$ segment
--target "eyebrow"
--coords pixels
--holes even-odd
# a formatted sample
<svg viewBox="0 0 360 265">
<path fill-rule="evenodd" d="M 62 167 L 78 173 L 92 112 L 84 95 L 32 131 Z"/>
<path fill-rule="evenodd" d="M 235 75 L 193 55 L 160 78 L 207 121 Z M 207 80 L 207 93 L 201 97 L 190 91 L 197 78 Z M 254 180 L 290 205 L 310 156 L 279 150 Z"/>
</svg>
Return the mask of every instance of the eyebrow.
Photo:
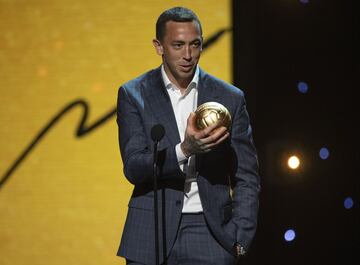
<svg viewBox="0 0 360 265">
<path fill-rule="evenodd" d="M 181 40 L 175 40 L 171 43 L 185 44 L 187 42 L 185 42 Z M 190 45 L 191 44 L 198 42 L 202 42 L 201 41 L 200 39 L 197 39 L 190 41 Z"/>
</svg>

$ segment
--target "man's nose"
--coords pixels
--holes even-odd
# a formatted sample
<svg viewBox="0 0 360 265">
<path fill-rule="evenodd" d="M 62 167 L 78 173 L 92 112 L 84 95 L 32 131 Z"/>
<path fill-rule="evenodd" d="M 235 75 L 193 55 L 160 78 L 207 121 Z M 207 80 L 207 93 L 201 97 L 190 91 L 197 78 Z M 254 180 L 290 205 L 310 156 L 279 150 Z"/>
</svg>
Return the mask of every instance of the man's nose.
<svg viewBox="0 0 360 265">
<path fill-rule="evenodd" d="M 185 46 L 184 55 L 183 55 L 185 60 L 190 60 L 192 59 L 191 54 L 192 54 L 191 49 L 191 47 L 189 46 Z"/>
</svg>

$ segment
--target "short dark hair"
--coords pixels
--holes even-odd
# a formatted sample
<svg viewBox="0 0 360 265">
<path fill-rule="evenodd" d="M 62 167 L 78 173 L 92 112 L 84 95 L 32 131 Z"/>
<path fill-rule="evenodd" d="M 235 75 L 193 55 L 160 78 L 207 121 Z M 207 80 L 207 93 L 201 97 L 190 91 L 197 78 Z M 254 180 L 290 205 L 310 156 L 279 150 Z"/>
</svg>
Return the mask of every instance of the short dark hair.
<svg viewBox="0 0 360 265">
<path fill-rule="evenodd" d="M 195 13 L 191 10 L 187 8 L 183 7 L 174 7 L 172 8 L 164 11 L 159 17 L 156 23 L 156 38 L 161 41 L 165 35 L 166 25 L 167 21 L 184 22 L 189 22 L 196 21 L 199 26 L 201 36 L 202 34 L 202 29 L 200 21 Z"/>
</svg>

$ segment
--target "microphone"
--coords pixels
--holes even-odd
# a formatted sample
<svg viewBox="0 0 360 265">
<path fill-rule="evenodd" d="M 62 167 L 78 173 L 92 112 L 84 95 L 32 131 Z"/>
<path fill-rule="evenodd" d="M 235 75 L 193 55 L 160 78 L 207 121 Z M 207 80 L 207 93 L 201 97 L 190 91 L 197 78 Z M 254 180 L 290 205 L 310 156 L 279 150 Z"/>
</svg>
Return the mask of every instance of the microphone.
<svg viewBox="0 0 360 265">
<path fill-rule="evenodd" d="M 153 141 L 158 142 L 162 139 L 165 134 L 165 130 L 163 126 L 161 124 L 157 124 L 153 126 L 151 130 L 151 137 Z"/>
<path fill-rule="evenodd" d="M 151 137 L 154 142 L 153 164 L 153 184 L 154 202 L 153 200 L 154 206 L 154 211 L 155 245 L 155 265 L 159 265 L 159 232 L 158 209 L 157 188 L 157 180 L 159 176 L 158 175 L 158 145 L 159 141 L 163 138 L 165 134 L 165 130 L 162 124 L 157 124 L 152 127 L 151 132 Z"/>
</svg>

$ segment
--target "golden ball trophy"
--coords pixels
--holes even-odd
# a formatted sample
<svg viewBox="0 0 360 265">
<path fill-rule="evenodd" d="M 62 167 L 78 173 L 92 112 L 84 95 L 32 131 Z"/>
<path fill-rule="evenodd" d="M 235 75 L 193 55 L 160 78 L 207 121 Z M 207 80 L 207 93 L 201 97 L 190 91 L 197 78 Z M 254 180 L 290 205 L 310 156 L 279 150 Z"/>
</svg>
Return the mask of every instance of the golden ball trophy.
<svg viewBox="0 0 360 265">
<path fill-rule="evenodd" d="M 201 130 L 213 124 L 217 124 L 218 126 L 217 127 L 225 126 L 229 131 L 231 124 L 231 116 L 229 112 L 226 107 L 219 103 L 215 102 L 207 102 L 197 107 L 195 112 L 196 116 L 196 127 L 200 130 Z"/>
</svg>

